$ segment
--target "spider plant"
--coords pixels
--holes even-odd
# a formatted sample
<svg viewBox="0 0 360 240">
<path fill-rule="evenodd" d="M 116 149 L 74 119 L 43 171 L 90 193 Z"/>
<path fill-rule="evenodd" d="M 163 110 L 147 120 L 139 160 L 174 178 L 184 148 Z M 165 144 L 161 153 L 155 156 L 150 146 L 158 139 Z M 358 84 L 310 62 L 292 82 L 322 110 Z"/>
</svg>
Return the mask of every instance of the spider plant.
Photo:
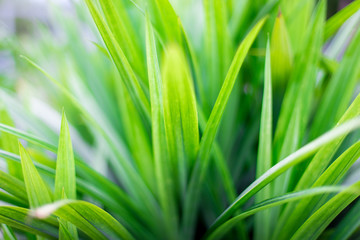
<svg viewBox="0 0 360 240">
<path fill-rule="evenodd" d="M 4 239 L 262 239 L 345 239 L 358 237 L 360 181 L 357 161 L 360 157 L 360 96 L 357 88 L 360 75 L 360 1 L 356 0 L 327 19 L 327 0 L 256 0 L 189 0 L 185 1 L 151 0 L 86 0 L 73 3 L 75 15 L 68 15 L 56 6 L 52 8 L 52 20 L 65 37 L 61 41 L 46 27 L 38 23 L 39 38 L 24 45 L 18 37 L 9 38 L 0 45 L 13 53 L 16 64 L 16 76 L 2 76 L 3 79 L 19 78 L 17 83 L 9 86 L 2 80 L 0 120 L 0 159 L 3 167 L 0 171 L 0 223 Z M 86 31 L 91 41 L 78 32 Z"/>
</svg>

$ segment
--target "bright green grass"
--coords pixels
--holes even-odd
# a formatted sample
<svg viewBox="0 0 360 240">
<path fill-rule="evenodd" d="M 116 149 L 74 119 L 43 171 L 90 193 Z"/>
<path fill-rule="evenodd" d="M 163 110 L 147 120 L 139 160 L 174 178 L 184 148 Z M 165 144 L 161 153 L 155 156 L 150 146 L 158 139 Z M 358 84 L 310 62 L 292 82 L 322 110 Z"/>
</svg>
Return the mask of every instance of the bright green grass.
<svg viewBox="0 0 360 240">
<path fill-rule="evenodd" d="M 23 43 L 21 36 L 14 36 L 0 45 L 12 53 L 17 64 L 18 84 L 8 87 L 0 81 L 0 160 L 5 168 L 0 170 L 0 221 L 3 239 L 223 239 L 346 239 L 358 236 L 360 214 L 359 209 L 360 181 L 355 163 L 360 158 L 360 96 L 357 89 L 360 76 L 360 1 L 356 0 L 330 18 L 326 20 L 326 0 L 256 0 L 178 0 L 86 0 L 73 4 L 77 14 L 68 16 L 55 6 L 52 21 L 65 35 L 65 42 L 58 41 L 45 26 L 39 26 L 40 38 Z M 96 41 L 91 43 L 79 33 L 82 28 L 94 34 Z M 58 128 L 54 129 L 54 119 L 61 119 Z M 34 96 L 41 104 L 34 104 Z"/>
</svg>

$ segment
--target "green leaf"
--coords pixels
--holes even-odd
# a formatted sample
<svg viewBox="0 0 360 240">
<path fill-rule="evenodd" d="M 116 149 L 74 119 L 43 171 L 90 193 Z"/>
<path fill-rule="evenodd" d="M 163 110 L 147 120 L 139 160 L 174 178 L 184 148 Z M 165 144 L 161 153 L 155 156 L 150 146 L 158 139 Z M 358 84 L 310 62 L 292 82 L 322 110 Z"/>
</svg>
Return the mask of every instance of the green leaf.
<svg viewBox="0 0 360 240">
<path fill-rule="evenodd" d="M 0 147 L 5 150 L 13 153 L 18 154 L 18 147 L 17 138 L 8 133 L 2 133 L 0 136 Z M 21 165 L 13 162 L 9 161 L 7 162 L 9 173 L 17 178 L 22 179 L 22 176 Z M 1 108 L 0 109 L 0 118 L 2 123 L 8 125 L 13 125 L 13 123 L 9 115 L 5 109 Z"/>
<path fill-rule="evenodd" d="M 189 169 L 191 169 L 195 160 L 199 145 L 198 117 L 197 116 L 196 101 L 193 83 L 187 62 L 181 48 L 176 45 L 171 45 L 166 48 L 166 53 L 164 57 L 162 69 L 162 85 L 164 120 L 167 145 L 169 151 L 170 159 L 172 159 L 173 169 L 178 179 L 181 195 L 185 194 L 187 176 Z"/>
<path fill-rule="evenodd" d="M 197 212 L 197 208 L 199 199 L 200 187 L 207 171 L 209 162 L 209 156 L 220 122 L 222 116 L 234 85 L 239 71 L 244 60 L 252 44 L 267 18 L 264 18 L 258 22 L 239 46 L 219 94 L 209 119 L 205 130 L 201 139 L 198 156 L 191 177 L 185 201 L 185 206 L 183 222 L 183 228 L 187 233 L 185 238 L 190 238 L 193 233 L 195 215 Z"/>
<path fill-rule="evenodd" d="M 76 181 L 75 166 L 74 157 L 68 124 L 65 113 L 63 110 L 62 117 L 57 158 L 56 166 L 55 183 L 55 187 L 54 200 L 59 200 L 68 198 L 76 200 Z M 72 239 L 76 240 L 78 237 L 76 229 L 73 225 L 67 222 L 60 219 L 60 223 L 62 223 L 60 226 L 60 239 L 67 239 L 66 231 L 70 234 Z"/>
<path fill-rule="evenodd" d="M 81 179 L 77 178 L 77 185 L 82 188 L 78 189 L 87 194 L 104 203 L 108 207 L 123 214 L 123 213 L 128 211 L 128 209 L 132 209 L 136 212 L 134 204 L 130 199 L 120 188 L 90 167 L 85 163 L 78 159 L 75 159 L 79 174 L 81 173 Z M 57 152 L 57 147 L 37 137 L 14 128 L 1 124 L 0 125 L 0 130 L 10 133 L 16 136 L 55 153 Z M 1 150 L 0 151 L 0 156 L 7 158 L 20 163 L 20 157 L 14 154 Z M 44 173 L 54 176 L 56 171 L 48 167 L 35 163 L 36 167 Z M 20 189 L 19 192 L 23 194 L 27 199 L 25 188 L 24 185 L 22 189 L 18 187 L 14 189 Z M 116 202 L 113 198 L 115 192 L 117 197 Z M 130 215 L 126 218 L 129 219 Z M 8 180 L 3 182 L 9 182 Z"/>
<path fill-rule="evenodd" d="M 241 221 L 246 218 L 254 214 L 261 212 L 270 208 L 282 205 L 291 202 L 296 201 L 314 196 L 323 194 L 328 193 L 339 192 L 345 188 L 339 187 L 328 187 L 324 186 L 324 187 L 315 188 L 291 193 L 277 197 L 273 198 L 267 199 L 257 204 L 249 209 L 238 215 L 230 219 L 218 227 L 215 231 L 210 234 L 209 232 L 205 235 L 207 240 L 214 239 L 219 239 L 235 226 Z"/>
<path fill-rule="evenodd" d="M 144 116 L 148 121 L 150 118 L 150 106 L 149 101 L 146 95 L 128 61 L 123 51 L 117 42 L 113 34 L 107 25 L 97 9 L 94 4 L 92 0 L 86 0 L 86 3 L 93 18 L 103 39 L 116 66 L 121 76 L 124 83 L 127 88 L 134 103 L 138 109 Z"/>
<path fill-rule="evenodd" d="M 360 141 L 351 147 L 346 151 L 328 167 L 328 168 L 317 180 L 312 186 L 312 188 L 321 186 L 326 185 L 334 185 L 338 183 L 346 173 L 352 165 L 360 156 Z M 281 231 L 281 236 L 280 234 L 279 239 L 286 239 L 293 234 L 296 230 L 309 216 L 313 211 L 323 204 L 327 200 L 327 196 L 325 195 L 321 197 L 314 197 L 302 200 L 296 206 L 296 208 L 291 210 L 291 215 L 287 218 L 285 224 L 282 226 L 286 227 L 286 230 Z"/>
<path fill-rule="evenodd" d="M 348 133 L 343 136 L 333 141 L 321 148 L 313 158 L 306 169 L 303 173 L 301 177 L 296 186 L 295 190 L 302 190 L 312 186 L 329 164 L 333 156 L 336 152 L 345 138 Z M 275 236 L 277 237 L 282 236 L 282 239 L 287 239 L 291 235 L 291 231 L 295 231 L 296 227 L 299 223 L 297 215 L 293 215 L 295 204 L 289 204 L 283 211 L 281 217 L 279 221 L 282 226 L 288 226 L 285 228 L 280 228 L 276 231 Z M 360 93 L 338 123 L 337 126 L 351 119 L 360 115 Z M 302 210 L 300 213 L 304 213 Z"/>
<path fill-rule="evenodd" d="M 200 99 L 198 102 L 202 102 L 204 106 L 205 105 L 207 101 L 204 89 L 204 84 L 202 76 L 201 71 L 199 60 L 197 55 L 196 54 L 195 49 L 193 45 L 190 40 L 190 39 L 183 26 L 181 26 L 182 34 L 183 39 L 184 37 L 184 45 L 187 47 L 184 47 L 188 52 L 189 57 L 191 61 L 191 67 L 192 67 L 195 80 L 196 95 L 198 95 Z"/>
<path fill-rule="evenodd" d="M 339 66 L 331 78 L 320 103 L 311 130 L 311 136 L 313 139 L 334 125 L 340 118 L 345 111 L 354 93 L 354 90 L 357 83 L 360 72 L 360 60 L 358 56 L 360 55 L 360 30 L 358 29 L 346 51 L 341 61 Z M 346 84 L 343 83 L 344 79 L 346 79 Z M 326 118 L 326 122 L 322 120 Z M 360 5 L 360 1 L 357 1 Z"/>
<path fill-rule="evenodd" d="M 360 9 L 360 2 L 359 0 L 355 0 L 331 17 L 326 23 L 325 28 L 324 39 L 325 41 L 329 39 L 342 25 L 343 23 Z"/>
<path fill-rule="evenodd" d="M 58 200 L 62 199 L 63 191 L 69 199 L 76 199 L 76 184 L 75 167 L 74 158 L 71 140 L 70 135 L 69 128 L 66 117 L 65 113 L 63 110 L 61 125 L 60 133 L 58 150 L 56 166 L 55 188 L 54 199 Z"/>
<path fill-rule="evenodd" d="M 24 57 L 28 62 L 38 69 L 54 83 L 71 101 L 81 112 L 94 128 L 100 132 L 107 142 L 111 151 L 110 152 L 111 158 L 110 156 L 111 165 L 119 178 L 125 186 L 128 191 L 140 202 L 143 203 L 144 198 L 148 200 L 140 206 L 145 208 L 151 215 L 157 216 L 156 207 L 157 209 L 157 204 L 156 200 L 148 187 L 134 167 L 132 163 L 127 149 L 121 139 L 115 134 L 115 130 L 105 122 L 99 122 L 99 120 L 105 121 L 102 119 L 98 119 L 98 121 L 94 118 L 95 116 L 90 115 L 86 110 L 67 89 L 54 79 L 48 73 L 35 63 Z M 94 7 L 88 0 L 90 6 Z M 95 15 L 99 13 L 94 9 L 92 10 L 96 11 Z M 135 184 L 136 188 L 133 187 Z"/>
<path fill-rule="evenodd" d="M 68 228 L 68 224 L 70 224 L 60 219 L 59 220 L 59 239 L 62 240 L 70 240 L 74 239 L 73 235 L 67 230 Z"/>
<path fill-rule="evenodd" d="M 260 190 L 280 175 L 293 166 L 305 160 L 323 146 L 324 146 L 356 129 L 360 128 L 360 117 L 351 120 L 335 128 L 313 141 L 304 146 L 281 161 L 266 172 L 257 179 L 244 190 L 237 198 L 217 219 L 213 224 L 209 230 L 209 233 L 213 232 L 216 228 L 227 220 L 235 211 Z"/>
<path fill-rule="evenodd" d="M 207 69 L 209 69 L 207 77 L 207 81 L 210 81 L 204 86 L 207 86 L 207 98 L 210 105 L 209 107 L 213 106 L 222 84 L 222 82 L 226 75 L 226 72 L 230 66 L 232 53 L 232 44 L 230 34 L 228 27 L 226 6 L 226 2 L 222 0 L 203 0 L 205 15 L 205 49 Z"/>
<path fill-rule="evenodd" d="M 19 141 L 19 150 L 21 158 L 21 163 L 24 176 L 24 179 L 26 190 L 28 196 L 29 204 L 31 208 L 35 208 L 48 203 L 52 202 L 52 198 L 50 190 L 41 177 L 35 167 L 29 155 Z"/>
<path fill-rule="evenodd" d="M 180 21 L 173 8 L 169 0 L 150 0 L 148 1 L 144 1 L 145 9 L 149 9 L 149 15 L 152 23 L 155 28 L 159 34 L 164 44 L 170 43 L 171 42 L 180 43 Z"/>
<path fill-rule="evenodd" d="M 272 90 L 271 81 L 272 83 L 271 73 L 270 44 L 268 39 L 266 51 L 265 67 L 264 86 L 264 91 L 262 104 L 260 128 L 259 145 L 256 169 L 256 177 L 259 177 L 272 167 L 272 158 L 271 160 L 272 153 Z M 270 234 L 270 211 L 264 211 L 260 213 L 255 215 L 255 238 L 264 240 L 269 238 Z M 260 202 L 271 197 L 271 190 L 269 186 L 261 190 L 256 196 L 256 202 Z"/>
<path fill-rule="evenodd" d="M 137 37 L 134 31 L 134 29 L 130 21 L 128 12 L 124 6 L 123 1 L 106 0 L 104 1 L 99 1 L 105 17 L 107 23 L 115 39 L 119 46 L 123 50 L 126 57 L 128 58 L 129 62 L 139 76 L 142 81 L 146 86 L 148 85 L 147 80 L 145 75 L 145 71 L 144 60 L 141 52 L 141 49 L 137 41 Z"/>
<path fill-rule="evenodd" d="M 345 240 L 350 239 L 351 235 L 359 228 L 360 224 L 360 201 L 357 201 L 357 202 L 346 215 L 342 218 L 340 222 L 335 229 L 335 230 L 330 239 L 333 240 Z"/>
<path fill-rule="evenodd" d="M 293 64 L 293 54 L 288 35 L 288 33 L 283 15 L 280 11 L 276 18 L 272 32 L 271 37 L 271 63 L 272 61 L 271 67 L 274 85 L 280 88 L 286 86 L 287 82 L 292 70 Z"/>
<path fill-rule="evenodd" d="M 18 229 L 22 231 L 34 234 L 45 237 L 48 239 L 57 239 L 58 235 L 57 225 L 57 221 L 55 218 L 51 217 L 43 220 L 33 219 L 29 222 L 29 216 L 30 210 L 18 207 L 0 206 L 0 223 L 5 224 L 10 227 Z"/>
<path fill-rule="evenodd" d="M 95 179 L 98 183 L 102 184 L 103 188 L 99 188 L 98 186 L 89 184 L 89 180 L 77 179 L 77 184 L 79 192 L 86 194 L 90 196 L 94 199 L 102 203 L 106 207 L 110 209 L 120 215 L 123 221 L 127 222 L 130 226 L 138 231 L 140 225 L 145 221 L 152 223 L 154 223 L 153 218 L 148 216 L 144 216 L 143 214 L 128 197 L 124 195 L 124 193 L 115 187 L 107 186 L 108 182 L 104 182 L 102 178 L 97 178 L 97 176 L 89 175 Z M 47 175 L 52 177 L 52 179 L 55 179 L 55 171 L 39 164 L 35 163 L 38 170 Z M 20 157 L 13 154 L 4 152 L 5 151 L 0 150 L 0 156 L 4 156 L 7 158 L 20 163 Z M 25 195 L 26 200 L 22 200 L 27 204 L 27 197 L 25 188 L 24 183 L 22 188 L 20 188 L 16 184 L 14 189 L 20 190 L 18 191 Z M 9 182 L 14 183 L 14 180 L 8 181 L 9 180 L 1 181 L 0 179 L 0 183 L 7 183 Z M 116 195 L 117 199 L 114 199 L 114 195 Z M 14 178 L 15 182 L 18 179 Z M 136 216 L 136 220 L 134 219 Z"/>
<path fill-rule="evenodd" d="M 332 198 L 312 215 L 296 232 L 292 237 L 291 240 L 303 239 L 316 240 L 325 229 L 340 212 L 345 208 L 360 195 L 360 182 L 357 182 L 349 187 L 345 190 Z"/>
<path fill-rule="evenodd" d="M 280 8 L 283 14 L 287 24 L 287 28 L 289 31 L 289 36 L 291 41 L 291 45 L 293 49 L 295 54 L 301 51 L 306 41 L 306 33 L 309 26 L 312 26 L 311 20 L 311 14 L 313 10 L 316 1 L 312 0 L 295 0 L 291 1 L 280 1 Z"/>
<path fill-rule="evenodd" d="M 128 143 L 132 143 L 128 145 L 129 149 L 135 162 L 140 174 L 149 187 L 154 192 L 155 185 L 154 178 L 153 161 L 151 153 L 151 145 L 146 127 L 143 123 L 141 117 L 132 101 L 127 89 L 121 81 L 117 81 L 115 85 L 117 96 L 117 100 L 119 107 L 123 126 L 127 126 L 124 130 L 124 134 Z M 143 146 L 140 149 L 139 146 Z"/>
<path fill-rule="evenodd" d="M 152 133 L 154 164 L 157 187 L 160 205 L 164 214 L 165 222 L 169 227 L 169 231 L 166 232 L 171 239 L 176 233 L 176 229 L 178 224 L 175 199 L 174 183 L 171 174 L 171 167 L 166 146 L 166 137 L 164 123 L 163 107 L 162 86 L 155 39 L 153 28 L 147 13 L 146 18 L 146 38 L 147 62 L 149 85 L 151 105 Z"/>
<path fill-rule="evenodd" d="M 24 182 L 11 175 L 8 174 L 2 171 L 0 171 L 0 188 L 1 188 L 11 194 L 16 197 L 23 202 L 27 202 L 28 198 L 26 192 Z"/>
<path fill-rule="evenodd" d="M 4 224 L 1 224 L 2 232 L 4 240 L 17 240 L 17 239 L 12 229 L 8 226 Z"/>
<path fill-rule="evenodd" d="M 8 203 L 12 205 L 23 207 L 28 207 L 28 203 L 27 200 L 22 200 L 14 196 L 2 191 L 0 191 L 0 201 L 2 201 Z"/>
<path fill-rule="evenodd" d="M 97 129 L 101 132 L 113 151 L 112 153 L 116 155 L 116 158 L 110 158 L 112 161 L 112 165 L 120 175 L 121 178 L 127 186 L 129 190 L 140 200 L 147 199 L 146 203 L 137 206 L 141 208 L 147 207 L 146 211 L 149 211 L 155 214 L 157 204 L 152 194 L 143 181 L 135 170 L 133 165 L 125 159 L 121 151 L 124 147 L 118 145 L 118 138 L 114 138 L 113 132 L 109 129 L 105 132 L 102 127 L 107 127 L 103 125 L 101 126 L 96 122 L 67 90 L 40 67 L 30 60 L 27 59 L 30 63 L 46 75 L 52 81 L 59 86 L 60 89 L 70 98 L 72 102 Z M 129 196 L 126 196 L 122 190 L 117 186 L 97 173 L 96 172 L 81 161 L 76 161 L 76 163 L 83 172 L 83 177 L 97 186 L 101 189 L 105 186 L 107 191 L 108 191 L 107 196 L 111 197 L 113 194 L 113 190 L 117 192 L 119 199 L 125 200 L 127 206 L 130 202 Z M 56 146 L 31 135 L 5 125 L 0 124 L 0 129 L 32 142 L 51 151 L 56 152 L 57 150 Z M 149 223 L 154 224 L 153 218 L 149 215 L 142 215 L 146 218 L 148 218 Z M 133 187 L 134 185 L 138 186 L 139 190 Z"/>
<path fill-rule="evenodd" d="M 96 186 L 97 190 L 102 192 L 106 195 L 111 195 L 115 192 L 117 193 L 118 199 L 123 199 L 127 202 L 126 198 L 124 194 L 120 188 L 90 167 L 85 163 L 77 158 L 75 161 L 78 171 L 85 180 L 93 184 L 92 189 Z M 47 150 L 51 151 L 55 153 L 58 151 L 56 146 L 35 136 L 17 129 L 11 127 L 0 123 L 0 130 L 11 134 L 27 141 Z M 0 150 L 0 156 L 11 159 L 11 160 L 21 162 L 19 157 L 13 154 Z M 43 166 L 35 163 L 37 167 L 46 172 L 52 174 L 56 173 L 50 169 Z M 84 189 L 88 189 L 90 187 L 89 185 Z"/>
<path fill-rule="evenodd" d="M 84 201 L 72 200 L 62 200 L 54 203 L 45 205 L 38 208 L 34 210 L 31 214 L 33 216 L 41 219 L 46 218 L 51 214 L 53 214 L 60 218 L 72 223 L 78 228 L 86 234 L 93 239 L 133 239 L 130 233 L 115 219 L 109 214 L 97 206 L 90 203 Z"/>
<path fill-rule="evenodd" d="M 295 121 L 295 118 L 300 117 L 299 128 L 297 138 L 293 140 L 294 142 L 301 143 L 310 115 L 312 98 L 314 98 L 314 92 L 317 73 L 316 75 L 317 66 L 321 56 L 322 38 L 322 34 L 325 18 L 326 2 L 321 0 L 318 4 L 310 25 L 311 27 L 308 29 L 305 43 L 301 50 L 304 52 L 299 58 L 294 65 L 294 69 L 292 72 L 281 107 L 280 114 L 276 129 L 274 141 L 274 163 L 278 162 L 281 158 L 280 153 L 285 150 L 285 154 L 290 152 L 294 149 L 283 149 L 283 145 L 286 143 L 285 138 L 290 139 L 289 135 L 294 133 L 287 131 Z M 297 110 L 299 114 L 295 114 Z"/>
</svg>

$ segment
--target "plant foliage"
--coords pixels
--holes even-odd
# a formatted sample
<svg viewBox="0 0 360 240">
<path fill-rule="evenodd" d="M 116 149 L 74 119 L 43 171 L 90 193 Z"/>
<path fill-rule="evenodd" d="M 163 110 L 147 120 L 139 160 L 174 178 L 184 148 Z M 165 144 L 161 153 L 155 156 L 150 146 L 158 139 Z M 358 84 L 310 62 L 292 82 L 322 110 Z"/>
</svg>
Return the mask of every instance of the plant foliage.
<svg viewBox="0 0 360 240">
<path fill-rule="evenodd" d="M 360 184 L 358 160 L 360 156 L 360 97 L 358 89 L 360 76 L 360 0 L 356 0 L 327 19 L 327 1 L 303 0 L 241 0 L 85 0 L 71 3 L 76 13 L 68 17 L 57 7 L 52 8 L 54 24 L 64 33 L 65 41 L 61 42 L 44 26 L 37 40 L 27 39 L 37 48 L 22 46 L 20 36 L 12 36 L 10 40 L 1 40 L 1 45 L 14 55 L 18 84 L 6 85 L 6 80 L 15 80 L 15 76 L 7 75 L 0 79 L 0 162 L 3 167 L 0 171 L 0 228 L 4 239 L 175 239 L 346 239 L 358 236 L 360 212 L 359 207 Z M 95 40 L 91 43 L 81 35 L 81 30 L 91 33 Z"/>
</svg>

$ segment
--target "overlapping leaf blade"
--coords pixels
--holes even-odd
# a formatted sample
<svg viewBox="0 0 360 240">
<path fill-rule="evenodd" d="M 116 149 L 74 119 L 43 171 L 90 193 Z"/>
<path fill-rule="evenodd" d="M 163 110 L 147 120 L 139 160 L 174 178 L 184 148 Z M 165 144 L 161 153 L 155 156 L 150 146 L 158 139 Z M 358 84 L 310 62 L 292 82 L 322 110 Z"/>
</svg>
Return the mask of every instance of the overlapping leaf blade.
<svg viewBox="0 0 360 240">
<path fill-rule="evenodd" d="M 360 181 L 348 187 L 348 189 L 338 194 L 332 198 L 311 216 L 296 232 L 292 237 L 291 240 L 303 239 L 307 239 L 311 240 L 313 239 L 317 239 L 320 235 L 336 216 L 346 207 L 360 195 Z"/>
<path fill-rule="evenodd" d="M 114 37 L 118 44 L 124 52 L 124 53 L 132 67 L 140 77 L 143 84 L 148 85 L 146 76 L 145 75 L 145 70 L 144 61 L 138 41 L 135 33 L 129 18 L 128 13 L 125 8 L 123 1 L 104 0 L 106 1 L 100 1 L 100 2 L 106 21 Z"/>
<path fill-rule="evenodd" d="M 355 0 L 347 6 L 338 12 L 329 19 L 326 23 L 325 27 L 324 40 L 328 40 L 341 26 L 345 21 L 360 9 L 360 2 L 359 0 Z"/>
<path fill-rule="evenodd" d="M 239 71 L 248 51 L 264 23 L 267 18 L 264 18 L 258 22 L 239 46 L 219 94 L 209 119 L 205 130 L 201 139 L 198 156 L 191 177 L 187 195 L 185 201 L 185 206 L 183 222 L 183 229 L 187 231 L 187 237 L 191 237 L 194 226 L 194 220 L 198 203 L 199 193 L 200 193 L 199 188 L 201 185 L 208 167 L 210 150 L 212 146 L 220 123 L 221 118 L 234 85 Z"/>
<path fill-rule="evenodd" d="M 161 77 L 158 60 L 156 44 L 153 28 L 148 15 L 146 15 L 146 38 L 147 60 L 148 74 L 151 105 L 152 131 L 153 148 L 154 164 L 158 197 L 164 216 L 167 225 L 169 225 L 169 231 L 166 232 L 170 238 L 177 234 L 178 220 L 178 216 L 176 212 L 176 204 L 175 197 L 174 180 L 171 176 L 171 165 L 166 146 L 166 136 L 164 122 L 162 87 Z"/>
<path fill-rule="evenodd" d="M 54 196 L 55 200 L 61 200 L 64 193 L 70 199 L 76 199 L 76 183 L 75 168 L 75 164 L 72 146 L 69 129 L 65 113 L 64 111 L 63 113 L 59 141 L 58 153 L 57 155 L 55 185 L 55 192 Z"/>
<path fill-rule="evenodd" d="M 25 202 L 26 203 L 28 199 L 28 196 L 27 196 L 25 187 L 24 182 L 18 179 L 13 176 L 2 171 L 0 171 L 0 188 L 1 188 L 11 194 L 15 197 L 16 197 L 20 200 Z"/>
<path fill-rule="evenodd" d="M 322 147 L 343 136 L 356 129 L 360 128 L 360 118 L 354 118 L 346 123 L 330 131 L 313 141 L 304 146 L 275 165 L 256 180 L 240 194 L 237 198 L 218 218 L 214 223 L 209 230 L 209 235 L 218 227 L 223 223 L 241 206 L 261 189 L 287 170 L 293 166 L 305 160 L 314 153 Z"/>
<path fill-rule="evenodd" d="M 76 200 L 76 177 L 74 156 L 73 152 L 68 123 L 66 117 L 64 110 L 63 112 L 60 133 L 58 150 L 57 157 L 56 167 L 55 182 L 55 187 L 54 200 L 59 200 L 68 198 Z M 60 239 L 67 239 L 69 234 L 72 239 L 76 240 L 78 237 L 77 232 L 75 226 L 61 219 L 59 220 L 60 226 Z"/>
<path fill-rule="evenodd" d="M 332 157 L 336 152 L 348 133 L 345 134 L 345 135 L 338 139 L 332 142 L 320 149 L 311 161 L 297 184 L 295 190 L 302 190 L 312 186 L 328 165 Z M 291 232 L 295 230 L 297 225 L 299 225 L 297 215 L 292 215 L 295 206 L 293 204 L 289 204 L 284 210 L 280 219 L 280 222 L 287 227 L 278 232 L 277 233 L 285 239 L 290 236 Z M 360 115 L 360 94 L 354 101 L 351 105 L 338 123 L 338 125 L 342 124 L 348 120 Z M 305 212 L 299 211 L 303 214 Z"/>
<path fill-rule="evenodd" d="M 2 133 L 0 139 L 0 147 L 5 150 L 13 153 L 18 154 L 18 149 L 17 138 L 8 133 Z M 21 165 L 10 161 L 8 162 L 7 162 L 9 173 L 13 176 L 18 177 L 16 178 L 22 179 L 22 176 Z M 9 125 L 13 125 L 13 122 L 12 122 L 10 117 L 6 110 L 2 108 L 0 108 L 0 115 L 1 123 Z"/>
<path fill-rule="evenodd" d="M 346 51 L 336 71 L 330 80 L 318 109 L 316 116 L 312 125 L 311 133 L 311 137 L 314 138 L 322 133 L 337 122 L 345 111 L 353 95 L 354 89 L 360 73 L 360 61 L 358 56 L 360 55 L 360 30 L 358 29 Z M 323 121 L 323 119 L 327 119 L 327 121 Z M 360 5 L 360 1 L 357 1 Z M 343 80 L 346 79 L 346 82 Z"/>
<path fill-rule="evenodd" d="M 24 180 L 27 194 L 30 207 L 35 208 L 45 204 L 52 203 L 52 195 L 49 188 L 43 180 L 36 169 L 29 155 L 19 141 L 19 150 L 21 158 L 21 163 L 24 176 Z"/>
<path fill-rule="evenodd" d="M 334 162 L 317 180 L 312 186 L 312 188 L 321 186 L 326 185 L 334 185 L 338 183 L 346 173 L 352 165 L 360 156 L 360 143 L 358 142 L 351 147 L 338 158 Z M 296 228 L 300 227 L 301 225 L 314 210 L 318 209 L 321 205 L 325 203 L 327 199 L 327 195 L 325 195 L 320 197 L 316 196 L 302 200 L 297 204 L 296 208 L 291 211 L 292 215 L 288 218 L 284 226 L 287 227 L 286 231 L 283 231 L 279 238 L 281 239 L 285 239 L 291 235 L 291 229 L 295 232 Z"/>
<path fill-rule="evenodd" d="M 272 80 L 271 75 L 270 44 L 268 39 L 266 53 L 265 66 L 264 87 L 264 91 L 262 104 L 261 119 L 259 142 L 258 156 L 257 160 L 256 177 L 259 177 L 269 169 L 271 168 L 272 164 L 272 116 Z M 255 216 L 255 239 L 268 239 L 270 232 L 270 211 L 263 211 Z M 268 187 L 266 187 L 257 194 L 256 198 L 256 202 L 260 202 L 271 197 L 271 189 Z"/>
<path fill-rule="evenodd" d="M 188 174 L 194 163 L 199 146 L 199 139 L 198 120 L 195 95 L 193 83 L 188 65 L 180 47 L 176 45 L 170 45 L 167 49 L 162 68 L 162 85 L 164 121 L 167 144 L 172 165 L 173 170 L 177 177 L 178 185 L 181 195 L 185 194 Z"/>
<path fill-rule="evenodd" d="M 16 236 L 14 234 L 13 230 L 11 228 L 4 224 L 1 224 L 1 227 L 4 240 L 17 240 Z"/>
<path fill-rule="evenodd" d="M 86 192 L 101 201 L 108 204 L 106 205 L 118 211 L 122 212 L 126 210 L 125 205 L 130 209 L 135 210 L 133 204 L 130 200 L 128 196 L 126 196 L 124 192 L 103 176 L 98 173 L 93 169 L 92 169 L 83 162 L 78 159 L 75 159 L 77 166 L 83 180 L 77 179 L 79 185 L 81 185 L 81 190 Z M 37 137 L 14 128 L 1 124 L 0 125 L 0 129 L 13 135 L 28 141 L 40 147 L 44 148 L 53 152 L 57 152 L 57 147 Z M 0 156 L 7 158 L 20 163 L 20 157 L 16 155 L 0 150 Z M 54 176 L 55 172 L 50 168 L 41 165 L 35 164 L 39 169 L 48 174 L 52 174 Z M 27 198 L 25 188 L 17 187 L 19 184 L 15 185 L 15 189 L 17 189 Z M 114 201 L 111 196 L 116 193 L 117 197 L 117 201 Z M 6 182 L 16 182 L 16 179 L 9 181 L 3 181 Z M 87 182 L 94 184 L 93 186 L 85 183 Z M 118 203 L 119 200 L 121 204 Z"/>
<path fill-rule="evenodd" d="M 32 215 L 38 218 L 44 218 L 48 217 L 52 213 L 61 218 L 75 225 L 79 229 L 93 239 L 117 239 L 117 238 L 129 240 L 133 238 L 129 232 L 115 219 L 109 214 L 100 208 L 93 204 L 84 201 L 74 200 L 64 200 L 45 205 L 32 211 Z"/>
<path fill-rule="evenodd" d="M 360 201 L 358 201 L 341 221 L 336 228 L 334 232 L 329 239 L 334 240 L 345 240 L 350 239 L 351 235 L 356 232 L 356 230 L 360 225 L 360 216 L 359 218 L 360 212 Z"/>
<path fill-rule="evenodd" d="M 149 101 L 146 95 L 128 61 L 123 51 L 116 41 L 115 37 L 107 25 L 94 4 L 92 0 L 87 0 L 86 2 L 92 16 L 101 34 L 111 56 L 118 70 L 122 76 L 122 79 L 130 94 L 132 98 L 134 103 L 138 109 L 144 116 L 145 118 L 150 119 L 150 108 Z"/>
<path fill-rule="evenodd" d="M 314 196 L 319 195 L 326 193 L 332 193 L 340 191 L 344 189 L 340 187 L 320 187 L 291 193 L 278 197 L 267 199 L 259 203 L 242 213 L 230 219 L 218 227 L 214 232 L 209 235 L 207 235 L 206 239 L 220 239 L 224 235 L 232 228 L 242 220 L 254 214 L 264 211 L 264 210 L 291 202 L 296 201 Z"/>
<path fill-rule="evenodd" d="M 57 239 L 58 233 L 57 220 L 52 217 L 42 220 L 33 219 L 32 221 L 29 221 L 29 216 L 30 210 L 18 207 L 0 206 L 0 222 L 14 228 L 40 236 L 44 237 L 47 239 Z"/>
</svg>

